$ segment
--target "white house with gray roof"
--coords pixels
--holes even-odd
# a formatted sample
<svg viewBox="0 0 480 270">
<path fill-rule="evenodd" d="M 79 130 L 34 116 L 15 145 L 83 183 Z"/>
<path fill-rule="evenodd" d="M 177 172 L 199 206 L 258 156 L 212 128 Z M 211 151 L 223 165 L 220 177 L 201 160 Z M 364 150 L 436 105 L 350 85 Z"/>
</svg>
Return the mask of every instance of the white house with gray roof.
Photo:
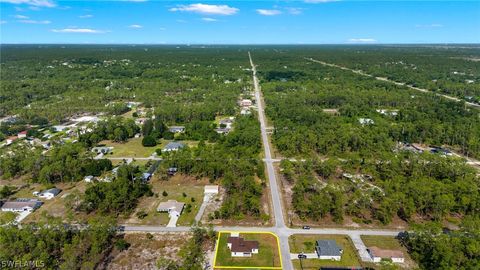
<svg viewBox="0 0 480 270">
<path fill-rule="evenodd" d="M 319 259 L 340 261 L 343 250 L 337 245 L 335 240 L 317 240 L 315 249 Z"/>
<path fill-rule="evenodd" d="M 172 141 L 173 142 L 169 142 L 162 150 L 162 152 L 166 152 L 177 151 L 180 149 L 185 147 L 185 145 L 184 143 Z"/>
</svg>

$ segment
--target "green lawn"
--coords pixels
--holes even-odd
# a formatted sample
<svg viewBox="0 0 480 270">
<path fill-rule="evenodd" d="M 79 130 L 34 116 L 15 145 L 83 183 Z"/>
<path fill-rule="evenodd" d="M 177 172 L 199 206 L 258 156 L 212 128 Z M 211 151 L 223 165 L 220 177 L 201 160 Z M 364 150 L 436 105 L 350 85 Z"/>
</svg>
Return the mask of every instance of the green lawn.
<svg viewBox="0 0 480 270">
<path fill-rule="evenodd" d="M 133 138 L 123 143 L 118 143 L 110 141 L 103 141 L 99 144 L 104 144 L 110 147 L 110 146 L 114 147 L 111 154 L 106 155 L 112 157 L 148 157 L 154 153 L 156 149 L 161 147 L 159 145 L 152 147 L 144 147 L 142 144 L 142 138 Z"/>
<path fill-rule="evenodd" d="M 182 178 L 179 174 L 172 180 L 168 181 L 164 181 L 157 179 L 153 179 L 151 182 L 153 192 L 159 196 L 145 197 L 141 198 L 135 211 L 127 222 L 132 223 L 146 225 L 166 225 L 169 220 L 168 213 L 160 213 L 156 211 L 159 203 L 163 201 L 171 200 L 175 200 L 191 205 L 191 209 L 189 213 L 185 207 L 177 223 L 177 226 L 188 226 L 193 224 L 195 216 L 203 201 L 204 191 L 204 185 L 193 185 L 190 183 L 185 183 L 175 178 Z M 136 216 L 136 212 L 143 211 L 148 214 L 145 218 L 139 220 Z M 162 195 L 163 191 L 167 191 L 167 196 Z M 182 196 L 184 192 L 187 196 L 186 197 Z M 191 201 L 192 197 L 194 198 L 194 202 Z"/>
<path fill-rule="evenodd" d="M 226 233 L 220 232 L 218 244 L 216 248 L 216 260 L 215 269 L 220 269 L 226 266 L 251 267 L 259 267 L 260 270 L 263 267 L 281 267 L 280 257 L 278 250 L 277 238 L 271 234 L 267 233 L 240 233 L 240 237 L 242 237 L 246 240 L 255 240 L 259 242 L 259 254 L 252 254 L 252 257 L 247 257 L 243 258 L 239 257 L 231 257 L 231 252 L 227 245 L 227 240 L 231 233 Z"/>
<path fill-rule="evenodd" d="M 374 246 L 384 249 L 401 249 L 402 247 L 398 240 L 391 236 L 378 236 L 362 235 L 361 238 L 367 247 Z"/>
<path fill-rule="evenodd" d="M 337 244 L 344 250 L 340 261 L 336 261 L 315 259 L 308 259 L 302 260 L 303 269 L 318 269 L 322 266 L 341 267 L 351 267 L 355 266 L 357 267 L 361 265 L 355 249 L 351 240 L 347 236 L 337 235 L 304 235 L 298 234 L 290 237 L 289 240 L 290 249 L 292 253 L 298 253 L 302 252 L 307 253 L 314 253 L 315 244 L 316 240 L 335 240 Z M 300 264 L 299 260 L 293 260 L 294 269 L 300 269 Z"/>
</svg>

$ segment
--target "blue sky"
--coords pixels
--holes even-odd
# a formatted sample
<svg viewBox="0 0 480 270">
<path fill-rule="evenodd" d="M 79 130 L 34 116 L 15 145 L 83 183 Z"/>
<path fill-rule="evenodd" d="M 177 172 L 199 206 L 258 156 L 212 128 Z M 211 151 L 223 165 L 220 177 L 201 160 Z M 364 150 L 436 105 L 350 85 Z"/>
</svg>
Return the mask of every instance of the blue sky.
<svg viewBox="0 0 480 270">
<path fill-rule="evenodd" d="M 480 43 L 480 1 L 363 1 L 301 0 L 253 1 L 247 0 L 225 1 L 174 1 L 152 0 L 94 1 L 16 0 L 0 0 L 0 43 L 81 43 L 192 44 L 331 44 L 370 43 Z"/>
</svg>

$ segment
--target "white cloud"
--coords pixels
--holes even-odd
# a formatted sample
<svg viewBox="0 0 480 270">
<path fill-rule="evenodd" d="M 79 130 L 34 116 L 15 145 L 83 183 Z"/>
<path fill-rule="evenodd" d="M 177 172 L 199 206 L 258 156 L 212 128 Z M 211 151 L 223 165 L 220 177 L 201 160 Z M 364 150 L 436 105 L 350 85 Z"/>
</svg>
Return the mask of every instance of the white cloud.
<svg viewBox="0 0 480 270">
<path fill-rule="evenodd" d="M 417 28 L 440 28 L 444 26 L 442 24 L 434 23 L 433 24 L 428 24 L 424 25 L 418 24 L 414 26 Z"/>
<path fill-rule="evenodd" d="M 138 24 L 133 24 L 128 26 L 129 28 L 138 29 L 143 28 L 143 26 Z"/>
<path fill-rule="evenodd" d="M 289 14 L 296 15 L 298 15 L 302 13 L 303 9 L 304 8 L 300 8 L 288 7 L 289 8 L 285 8 Z"/>
<path fill-rule="evenodd" d="M 54 2 L 50 0 L 0 0 L 0 2 L 3 2 L 15 4 L 26 4 L 31 6 L 42 7 L 54 7 L 56 6 L 55 2 Z"/>
<path fill-rule="evenodd" d="M 48 20 L 39 20 L 41 21 L 37 20 L 18 20 L 18 22 L 28 24 L 49 24 L 52 22 Z"/>
<path fill-rule="evenodd" d="M 232 15 L 236 14 L 239 10 L 238 8 L 231 7 L 227 5 L 213 5 L 197 3 L 198 4 L 182 5 L 178 5 L 177 7 L 169 9 L 169 11 L 176 12 L 176 11 L 187 12 L 191 12 L 203 14 L 222 15 Z"/>
<path fill-rule="evenodd" d="M 2 20 L 1 19 L 0 24 L 6 24 L 8 22 L 4 20 Z"/>
<path fill-rule="evenodd" d="M 206 17 L 202 18 L 203 21 L 210 22 L 214 22 L 219 21 L 217 19 Z"/>
<path fill-rule="evenodd" d="M 187 21 L 182 19 L 175 20 L 179 23 L 187 23 Z"/>
<path fill-rule="evenodd" d="M 90 14 L 85 14 L 87 15 L 80 15 L 79 18 L 91 18 L 94 16 Z"/>
<path fill-rule="evenodd" d="M 14 15 L 14 18 L 19 19 L 29 19 L 29 17 L 28 16 L 20 15 Z"/>
<path fill-rule="evenodd" d="M 378 41 L 372 38 L 352 38 L 348 40 L 348 42 L 353 43 L 374 43 Z"/>
<path fill-rule="evenodd" d="M 273 10 L 261 9 L 257 9 L 256 12 L 261 15 L 268 16 L 273 16 L 282 14 L 283 13 L 279 10 Z"/>
<path fill-rule="evenodd" d="M 99 30 L 86 28 L 65 28 L 63 29 L 54 29 L 50 30 L 53 32 L 60 33 L 86 33 L 93 34 L 106 33 L 106 31 Z"/>
</svg>

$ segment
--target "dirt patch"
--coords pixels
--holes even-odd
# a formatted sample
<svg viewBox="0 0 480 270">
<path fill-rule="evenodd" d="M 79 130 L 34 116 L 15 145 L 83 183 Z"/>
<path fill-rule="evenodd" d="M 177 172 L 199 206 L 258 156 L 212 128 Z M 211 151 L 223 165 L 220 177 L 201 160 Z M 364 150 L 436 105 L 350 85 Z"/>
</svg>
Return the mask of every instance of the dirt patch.
<svg viewBox="0 0 480 270">
<path fill-rule="evenodd" d="M 163 258 L 173 260 L 178 260 L 179 258 L 178 253 L 183 245 L 191 235 L 185 232 L 186 233 L 153 233 L 149 234 L 143 233 L 126 233 L 124 239 L 131 245 L 127 250 L 119 252 L 118 250 L 114 250 L 110 255 L 111 259 L 106 268 L 111 270 L 126 269 L 124 270 L 130 269 L 134 270 L 139 269 L 157 269 L 156 264 L 159 258 Z M 151 240 L 147 235 L 151 235 Z"/>
</svg>

